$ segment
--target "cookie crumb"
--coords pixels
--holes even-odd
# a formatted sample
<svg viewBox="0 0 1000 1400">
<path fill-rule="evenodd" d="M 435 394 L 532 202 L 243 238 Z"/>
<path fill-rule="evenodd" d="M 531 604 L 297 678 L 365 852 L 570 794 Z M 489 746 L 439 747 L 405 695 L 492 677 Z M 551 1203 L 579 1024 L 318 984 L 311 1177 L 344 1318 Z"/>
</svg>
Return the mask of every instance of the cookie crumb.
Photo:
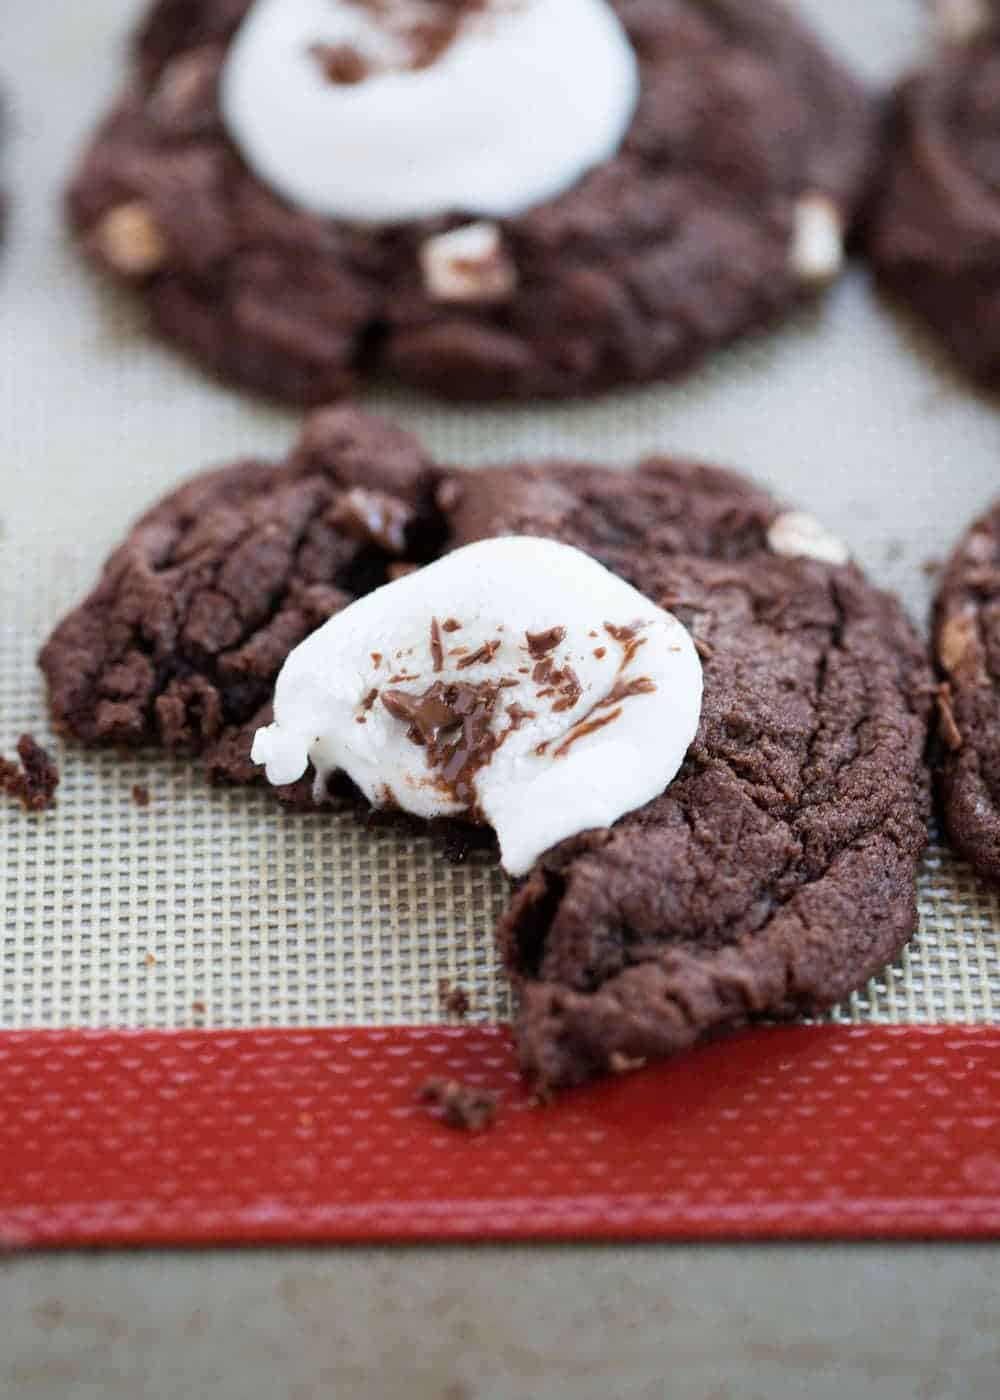
<svg viewBox="0 0 1000 1400">
<path fill-rule="evenodd" d="M 144 963 L 147 968 L 155 966 L 157 961 L 155 955 L 151 952 L 147 952 L 145 956 Z"/>
<path fill-rule="evenodd" d="M 134 804 L 139 807 L 147 807 L 150 803 L 150 794 L 148 788 L 143 785 L 137 784 L 133 785 L 131 794 Z"/>
<path fill-rule="evenodd" d="M 40 811 L 55 805 L 54 794 L 60 780 L 58 769 L 48 752 L 38 744 L 33 735 L 27 733 L 20 736 L 16 748 L 21 765 L 0 756 L 0 788 L 10 797 L 21 802 L 27 811 Z"/>
<path fill-rule="evenodd" d="M 441 1109 L 441 1121 L 448 1126 L 457 1130 L 476 1132 L 484 1130 L 492 1124 L 496 1115 L 499 1096 L 494 1092 L 462 1084 L 457 1081 L 434 1078 L 427 1081 L 420 1090 L 419 1101 L 433 1109 Z"/>
<path fill-rule="evenodd" d="M 471 1008 L 471 1001 L 465 989 L 459 985 L 452 986 L 448 979 L 441 979 L 439 986 L 439 996 L 447 1012 L 461 1019 L 465 1017 Z"/>
<path fill-rule="evenodd" d="M 954 752 L 961 748 L 963 743 L 961 732 L 955 719 L 952 703 L 952 695 L 951 686 L 946 682 L 937 687 L 936 699 L 941 737 L 946 746 L 950 751 Z"/>
</svg>

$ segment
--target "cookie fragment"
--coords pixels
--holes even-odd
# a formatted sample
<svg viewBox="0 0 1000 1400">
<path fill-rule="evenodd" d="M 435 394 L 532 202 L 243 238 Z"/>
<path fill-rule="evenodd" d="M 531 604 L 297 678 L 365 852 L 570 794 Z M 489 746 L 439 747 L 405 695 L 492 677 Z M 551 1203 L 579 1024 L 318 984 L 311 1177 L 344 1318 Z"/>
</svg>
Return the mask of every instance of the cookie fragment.
<svg viewBox="0 0 1000 1400">
<path fill-rule="evenodd" d="M 60 780 L 58 768 L 48 752 L 35 740 L 33 735 L 26 733 L 19 738 L 16 749 L 21 765 L 0 755 L 0 788 L 10 797 L 20 802 L 29 811 L 41 811 L 55 805 L 54 795 Z"/>
<path fill-rule="evenodd" d="M 442 1122 L 456 1130 L 478 1132 L 487 1128 L 494 1122 L 500 1097 L 497 1093 L 443 1078 L 433 1078 L 425 1083 L 421 1089 L 419 1097 L 420 1102 L 438 1111 Z"/>
</svg>

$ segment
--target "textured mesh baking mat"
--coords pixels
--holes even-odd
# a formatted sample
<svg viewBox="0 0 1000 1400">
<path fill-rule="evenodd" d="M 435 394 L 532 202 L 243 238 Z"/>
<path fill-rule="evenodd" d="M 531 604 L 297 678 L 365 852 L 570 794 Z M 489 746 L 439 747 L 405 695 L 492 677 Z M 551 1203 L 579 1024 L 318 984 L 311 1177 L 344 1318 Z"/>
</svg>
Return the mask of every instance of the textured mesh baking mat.
<svg viewBox="0 0 1000 1400">
<path fill-rule="evenodd" d="M 100 755 L 55 745 L 63 777 L 56 810 L 37 816 L 0 806 L 0 1026 L 19 1027 L 424 1023 L 442 1019 L 441 979 L 465 986 L 479 1021 L 507 1019 L 511 1004 L 491 935 L 508 893 L 503 876 L 483 860 L 448 866 L 424 840 L 361 830 L 350 817 L 288 813 L 262 792 L 208 789 L 189 765 L 152 754 Z M 297 418 L 216 388 L 145 336 L 133 308 L 94 281 L 79 264 L 60 229 L 59 194 L 75 150 L 115 88 L 123 38 L 140 7 L 125 0 L 48 0 L 44 6 L 6 5 L 0 15 L 0 79 L 11 115 L 0 165 L 12 202 L 0 282 L 0 750 L 8 751 L 25 728 L 49 739 L 34 652 L 52 623 L 80 596 L 130 519 L 166 489 L 210 462 L 247 453 L 280 453 L 295 435 Z M 374 394 L 370 402 L 419 430 L 442 459 L 470 464 L 559 454 L 623 464 L 657 447 L 743 468 L 822 518 L 844 537 L 877 581 L 899 590 L 917 620 L 925 616 L 931 581 L 925 569 L 997 491 L 1000 433 L 998 407 L 963 387 L 874 297 L 857 268 L 819 310 L 675 387 L 620 394 L 583 406 L 469 412 L 398 395 Z M 1000 900 L 935 843 L 920 878 L 920 931 L 900 961 L 833 1014 L 855 1022 L 989 1022 L 1000 1007 Z M 805 7 L 829 39 L 873 80 L 885 81 L 914 55 L 924 19 L 916 0 L 814 0 Z M 134 805 L 134 784 L 149 787 L 150 806 Z"/>
</svg>

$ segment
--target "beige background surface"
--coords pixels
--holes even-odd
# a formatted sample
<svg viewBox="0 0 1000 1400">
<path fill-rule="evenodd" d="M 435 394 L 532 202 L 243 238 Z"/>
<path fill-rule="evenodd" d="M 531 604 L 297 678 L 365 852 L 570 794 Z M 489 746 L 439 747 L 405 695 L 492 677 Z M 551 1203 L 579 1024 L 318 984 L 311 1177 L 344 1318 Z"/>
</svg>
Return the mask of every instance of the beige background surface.
<svg viewBox="0 0 1000 1400">
<path fill-rule="evenodd" d="M 511 1400 L 543 1395 L 598 1400 L 833 1400 L 847 1394 L 891 1400 L 991 1400 L 997 1393 L 997 1248 L 879 1247 L 689 1247 L 361 1250 L 0 1258 L 0 1396 L 26 1400 L 161 1400 L 212 1395 L 215 1400 Z M 3 167 L 15 200 L 12 244 L 0 262 L 0 625 L 0 745 L 39 715 L 39 690 L 29 661 L 39 634 L 91 575 L 124 521 L 154 494 L 211 458 L 283 446 L 295 421 L 215 389 L 141 336 L 127 309 L 102 296 L 69 255 L 56 220 L 57 191 L 80 135 L 109 95 L 130 0 L 6 0 L 0 11 L 0 81 L 13 97 L 14 130 Z M 408 401 L 393 406 L 454 460 L 510 457 L 522 450 L 578 451 L 620 461 L 660 443 L 746 466 L 826 516 L 884 581 L 900 586 L 919 615 L 928 591 L 919 561 L 940 552 L 994 490 L 1000 417 L 913 348 L 855 272 L 821 313 L 684 385 L 556 412 L 508 411 L 477 418 Z M 176 769 L 138 763 L 121 778 L 91 762 L 74 764 L 61 815 L 80 844 L 61 852 L 64 830 L 3 811 L 0 907 L 5 910 L 2 1023 L 183 1018 L 208 969 L 246 968 L 244 1006 L 272 1011 L 274 991 L 336 972 L 338 939 L 319 928 L 316 888 L 301 895 L 315 933 L 289 931 L 281 914 L 290 890 L 250 879 L 262 912 L 249 944 L 213 885 L 220 852 L 258 832 L 246 861 L 279 853 L 263 807 L 189 791 Z M 807 9 L 872 78 L 886 79 L 917 48 L 918 0 L 810 0 Z M 985 985 L 978 958 L 994 959 L 997 906 L 980 891 L 949 914 L 960 929 L 954 986 Z M 155 792 L 183 791 L 184 843 L 159 828 L 166 805 L 140 819 L 121 795 L 134 780 L 152 778 Z M 151 981 L 142 964 L 147 945 L 175 950 Z M 329 859 L 327 830 L 308 834 L 313 866 Z M 927 880 L 953 899 L 949 870 L 929 866 Z M 165 904 L 183 884 L 188 902 L 181 925 Z M 147 903 L 120 895 L 144 877 Z M 230 801 L 244 814 L 229 837 Z"/>
<path fill-rule="evenodd" d="M 349 818 L 288 815 L 263 792 L 209 791 L 189 765 L 142 754 L 125 761 L 68 748 L 59 752 L 64 777 L 57 811 L 31 818 L 9 803 L 0 808 L 1 1026 L 363 1023 L 438 1019 L 441 976 L 467 986 L 479 1019 L 505 1018 L 510 1000 L 489 935 L 507 892 L 502 875 L 484 863 L 449 868 L 423 841 L 359 832 Z M 91 278 L 70 248 L 60 223 L 60 192 L 81 140 L 114 92 L 135 0 L 14 2 L 0 14 L 0 75 L 14 109 L 4 169 L 14 202 L 0 278 L 0 750 L 26 728 L 45 734 L 44 700 L 32 657 L 50 626 L 84 591 L 131 518 L 165 490 L 206 464 L 244 453 L 280 452 L 294 437 L 298 418 L 219 389 L 145 335 L 134 306 Z M 774 335 L 721 357 L 694 379 L 580 405 L 470 412 L 399 395 L 374 394 L 371 400 L 420 430 L 442 458 L 467 464 L 557 453 L 623 464 L 656 447 L 748 469 L 839 531 L 877 579 L 900 590 L 916 618 L 924 617 L 928 595 L 927 558 L 939 557 L 994 492 L 1000 432 L 997 409 L 952 378 L 871 294 L 863 270 L 855 267 L 821 307 Z M 992 1020 L 1000 998 L 999 901 L 935 846 L 921 878 L 921 932 L 899 963 L 835 1014 L 850 1020 Z M 922 25 L 915 0 L 815 0 L 807 6 L 833 43 L 875 81 L 886 81 L 916 50 Z M 154 804 L 139 810 L 130 799 L 136 781 L 148 785 Z"/>
</svg>

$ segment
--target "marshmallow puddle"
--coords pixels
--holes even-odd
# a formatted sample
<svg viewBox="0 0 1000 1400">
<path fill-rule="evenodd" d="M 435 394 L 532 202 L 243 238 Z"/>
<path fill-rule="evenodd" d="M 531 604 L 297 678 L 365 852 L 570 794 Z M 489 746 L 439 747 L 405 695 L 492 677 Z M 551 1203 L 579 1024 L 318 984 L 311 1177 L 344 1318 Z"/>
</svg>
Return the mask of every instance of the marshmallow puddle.
<svg viewBox="0 0 1000 1400">
<path fill-rule="evenodd" d="M 327 217 L 387 224 L 459 211 L 500 217 L 513 214 L 558 195 L 619 150 L 639 98 L 638 62 L 623 28 L 607 0 L 496 0 L 470 9 L 440 50 L 418 53 L 391 21 L 394 14 L 364 0 L 255 0 L 229 51 L 221 83 L 221 106 L 229 134 L 256 175 L 291 203 Z"/>
<path fill-rule="evenodd" d="M 551 845 L 585 830 L 607 826 L 660 794 L 674 777 L 698 728 L 702 692 L 702 669 L 690 635 L 679 621 L 578 549 L 534 537 L 503 537 L 469 545 L 362 598 L 333 617 L 291 652 L 275 683 L 274 722 L 255 735 L 251 755 L 277 786 L 299 780 L 312 762 L 319 793 L 332 773 L 342 769 L 375 807 L 396 806 L 421 817 L 462 817 L 494 827 L 507 873 L 521 877 Z"/>
</svg>

